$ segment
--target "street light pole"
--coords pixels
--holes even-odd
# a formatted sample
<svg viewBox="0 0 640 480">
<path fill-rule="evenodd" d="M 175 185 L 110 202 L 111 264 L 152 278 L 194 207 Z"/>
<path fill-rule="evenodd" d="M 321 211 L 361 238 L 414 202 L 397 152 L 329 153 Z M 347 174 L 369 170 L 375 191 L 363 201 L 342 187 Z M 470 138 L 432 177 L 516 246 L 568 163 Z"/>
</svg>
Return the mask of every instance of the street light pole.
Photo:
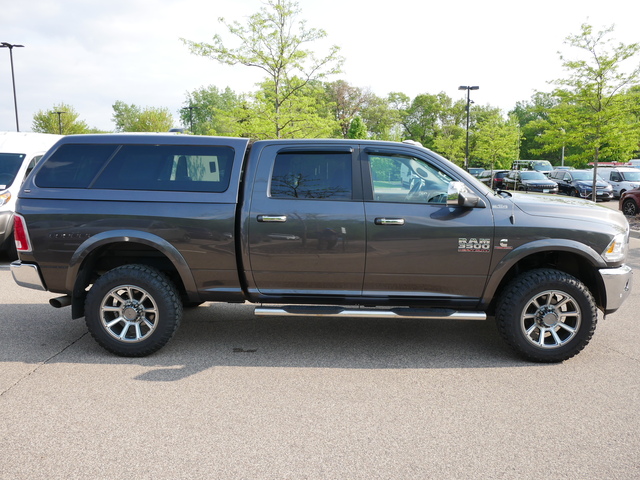
<svg viewBox="0 0 640 480">
<path fill-rule="evenodd" d="M 469 133 L 470 111 L 470 102 L 471 104 L 470 95 L 470 90 L 478 90 L 480 86 L 459 86 L 459 90 L 467 90 L 466 115 L 466 138 L 465 159 L 465 163 L 464 167 L 468 172 L 469 164 Z"/>
<path fill-rule="evenodd" d="M 193 120 L 192 116 L 193 110 L 198 108 L 190 105 L 189 107 L 185 107 L 181 110 L 189 110 L 189 117 L 190 129 L 190 133 L 193 134 Z"/>
<path fill-rule="evenodd" d="M 0 42 L 0 48 L 9 48 L 10 54 L 10 59 L 12 79 L 13 86 L 14 102 L 16 121 L 16 131 L 19 132 L 18 110 L 17 105 L 16 87 L 15 82 L 13 62 L 12 51 L 14 47 L 24 47 L 24 45 L 12 44 L 5 42 Z"/>
<path fill-rule="evenodd" d="M 60 136 L 62 133 L 61 116 L 62 114 L 66 114 L 68 112 L 62 111 L 54 111 L 56 112 L 51 112 L 58 115 L 59 132 Z"/>
</svg>

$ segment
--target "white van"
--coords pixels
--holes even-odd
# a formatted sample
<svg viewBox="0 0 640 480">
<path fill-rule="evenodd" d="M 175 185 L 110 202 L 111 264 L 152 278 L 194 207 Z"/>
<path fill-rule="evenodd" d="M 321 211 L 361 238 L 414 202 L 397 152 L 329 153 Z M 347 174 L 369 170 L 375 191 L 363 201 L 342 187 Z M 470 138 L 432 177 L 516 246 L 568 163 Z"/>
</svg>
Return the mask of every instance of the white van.
<svg viewBox="0 0 640 480">
<path fill-rule="evenodd" d="M 39 133 L 7 132 L 0 132 L 0 250 L 8 252 L 10 259 L 17 258 L 13 236 L 13 217 L 15 210 L 15 203 L 21 186 L 28 173 L 33 169 L 37 162 L 63 135 L 58 135 Z"/>
<path fill-rule="evenodd" d="M 640 169 L 629 167 L 600 167 L 598 170 L 598 174 L 606 181 L 612 185 L 614 197 L 619 198 L 625 191 L 640 187 Z"/>
<path fill-rule="evenodd" d="M 629 161 L 630 166 L 636 168 L 640 168 L 640 159 L 633 159 Z"/>
</svg>

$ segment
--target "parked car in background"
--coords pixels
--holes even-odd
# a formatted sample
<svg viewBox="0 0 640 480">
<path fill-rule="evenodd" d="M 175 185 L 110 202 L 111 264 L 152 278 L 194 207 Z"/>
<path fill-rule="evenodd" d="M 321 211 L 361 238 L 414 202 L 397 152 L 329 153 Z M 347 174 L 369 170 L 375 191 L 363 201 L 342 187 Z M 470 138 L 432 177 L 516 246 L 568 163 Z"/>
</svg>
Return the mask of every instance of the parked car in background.
<svg viewBox="0 0 640 480">
<path fill-rule="evenodd" d="M 625 192 L 620 196 L 619 203 L 619 208 L 625 215 L 630 216 L 637 216 L 640 212 L 640 189 L 633 189 Z"/>
<path fill-rule="evenodd" d="M 512 170 L 504 179 L 504 189 L 509 190 L 515 190 L 531 192 L 551 193 L 553 194 L 558 193 L 558 184 L 552 180 L 549 179 L 544 173 L 536 171 L 524 171 Z"/>
<path fill-rule="evenodd" d="M 468 172 L 472 175 L 477 177 L 478 175 L 484 171 L 484 168 L 472 167 L 471 166 L 468 170 Z"/>
<path fill-rule="evenodd" d="M 28 174 L 49 148 L 63 136 L 59 135 L 41 133 L 5 132 L 0 132 L 0 251 L 6 252 L 10 259 L 16 259 L 17 255 L 13 236 L 15 206 L 17 197 L 23 182 Z"/>
<path fill-rule="evenodd" d="M 559 192 L 564 193 L 568 195 L 590 199 L 592 198 L 593 180 L 593 170 L 562 170 L 556 169 L 549 174 L 548 178 L 554 181 L 558 184 Z M 613 190 L 611 185 L 599 176 L 597 176 L 596 183 L 596 188 L 597 200 L 610 201 L 613 197 Z"/>
<path fill-rule="evenodd" d="M 504 178 L 509 174 L 510 170 L 484 170 L 477 178 L 482 182 L 491 188 L 495 190 L 504 188 L 503 184 Z"/>
<path fill-rule="evenodd" d="M 546 175 L 552 171 L 553 167 L 549 161 L 545 160 L 515 160 L 512 165 L 512 170 L 528 170 L 537 171 L 542 173 Z"/>
<path fill-rule="evenodd" d="M 598 170 L 598 174 L 612 185 L 614 197 L 619 198 L 625 191 L 640 187 L 640 169 L 629 167 L 600 167 Z"/>
</svg>

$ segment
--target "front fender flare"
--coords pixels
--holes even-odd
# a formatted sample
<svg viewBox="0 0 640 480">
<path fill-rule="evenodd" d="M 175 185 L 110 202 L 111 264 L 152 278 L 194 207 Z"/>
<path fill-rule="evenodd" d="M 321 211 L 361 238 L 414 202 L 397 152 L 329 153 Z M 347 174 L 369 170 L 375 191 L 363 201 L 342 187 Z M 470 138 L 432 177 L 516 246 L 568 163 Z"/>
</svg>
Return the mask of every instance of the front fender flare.
<svg viewBox="0 0 640 480">
<path fill-rule="evenodd" d="M 488 305 L 493 298 L 502 280 L 512 267 L 525 258 L 536 253 L 561 251 L 573 253 L 582 258 L 587 262 L 595 269 L 608 267 L 606 263 L 599 253 L 589 246 L 574 240 L 564 239 L 540 239 L 522 245 L 514 249 L 498 263 L 488 279 L 483 297 L 483 304 Z"/>
</svg>

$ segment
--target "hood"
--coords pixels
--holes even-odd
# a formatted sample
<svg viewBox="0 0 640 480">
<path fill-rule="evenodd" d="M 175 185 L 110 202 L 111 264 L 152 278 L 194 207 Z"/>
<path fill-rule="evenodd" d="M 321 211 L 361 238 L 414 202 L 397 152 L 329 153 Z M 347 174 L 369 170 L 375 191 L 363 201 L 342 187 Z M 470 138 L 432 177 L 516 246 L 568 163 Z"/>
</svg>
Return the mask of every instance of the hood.
<svg viewBox="0 0 640 480">
<path fill-rule="evenodd" d="M 604 224 L 613 226 L 622 233 L 628 230 L 628 222 L 622 213 L 581 198 L 539 194 L 529 193 L 519 193 L 513 192 L 511 199 L 516 206 L 525 213 L 531 215 L 544 217 L 561 218 L 566 218 L 572 220 L 583 220 L 588 223 L 593 224 Z"/>
<path fill-rule="evenodd" d="M 548 185 L 553 187 L 557 186 L 557 183 L 551 180 L 547 179 L 523 179 L 522 178 L 521 183 L 525 184 L 542 185 Z"/>
<path fill-rule="evenodd" d="M 593 184 L 593 181 L 580 180 L 573 183 L 577 186 L 579 186 L 585 188 L 592 188 Z M 605 188 L 609 185 L 608 182 L 603 182 L 605 181 L 598 180 L 596 183 L 596 188 Z"/>
</svg>

